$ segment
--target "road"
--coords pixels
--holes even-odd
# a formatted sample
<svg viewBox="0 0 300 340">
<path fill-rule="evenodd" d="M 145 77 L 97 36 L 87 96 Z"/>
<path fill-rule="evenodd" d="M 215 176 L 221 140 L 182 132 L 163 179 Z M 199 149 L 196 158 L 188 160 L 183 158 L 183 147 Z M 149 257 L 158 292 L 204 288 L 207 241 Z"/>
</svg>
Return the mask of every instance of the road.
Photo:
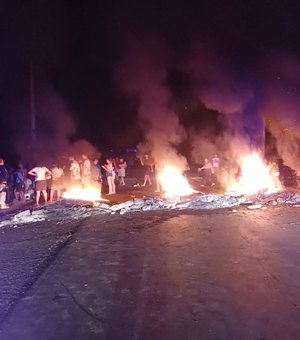
<svg viewBox="0 0 300 340">
<path fill-rule="evenodd" d="M 0 340 L 31 339 L 234 339 L 300 339 L 300 209 L 275 207 L 262 210 L 250 211 L 240 208 L 235 213 L 229 210 L 181 213 L 175 211 L 111 216 L 102 215 L 88 218 L 80 222 L 52 225 L 43 222 L 38 225 L 3 229 L 0 238 L 2 248 L 10 240 L 15 240 L 16 246 L 11 244 L 1 255 L 10 249 L 5 262 L 10 264 L 7 268 L 2 263 L 1 272 L 9 289 L 0 296 L 1 301 L 8 295 L 15 307 L 1 321 Z M 33 272 L 31 277 L 33 284 L 21 298 L 10 294 L 9 288 L 16 279 L 19 283 L 19 288 L 29 270 Z M 50 259 L 48 247 L 54 244 L 58 245 L 56 253 Z M 74 235 L 66 239 L 72 231 Z M 30 235 L 38 235 L 31 239 Z"/>
</svg>

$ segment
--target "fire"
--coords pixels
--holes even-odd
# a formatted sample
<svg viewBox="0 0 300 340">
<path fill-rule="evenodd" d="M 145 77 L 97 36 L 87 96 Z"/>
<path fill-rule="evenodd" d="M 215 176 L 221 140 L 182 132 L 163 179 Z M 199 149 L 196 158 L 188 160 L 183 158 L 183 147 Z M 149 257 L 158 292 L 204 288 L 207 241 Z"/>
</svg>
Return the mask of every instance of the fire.
<svg viewBox="0 0 300 340">
<path fill-rule="evenodd" d="M 182 196 L 186 196 L 192 194 L 194 191 L 190 185 L 189 184 L 187 180 L 181 173 L 181 172 L 174 167 L 172 166 L 165 166 L 162 170 L 159 175 L 159 181 L 164 192 L 166 197 Z"/>
<path fill-rule="evenodd" d="M 100 200 L 101 198 L 100 189 L 98 188 L 87 188 L 73 187 L 68 190 L 63 194 L 63 198 L 72 199 L 85 200 L 89 201 L 93 201 Z"/>
<path fill-rule="evenodd" d="M 272 170 L 271 166 L 266 165 L 258 153 L 254 152 L 249 155 L 242 158 L 241 167 L 241 176 L 236 184 L 233 189 L 241 194 L 254 194 L 264 190 L 266 193 L 277 192 L 280 188 L 280 184 L 278 180 L 278 173 L 276 173 Z"/>
</svg>

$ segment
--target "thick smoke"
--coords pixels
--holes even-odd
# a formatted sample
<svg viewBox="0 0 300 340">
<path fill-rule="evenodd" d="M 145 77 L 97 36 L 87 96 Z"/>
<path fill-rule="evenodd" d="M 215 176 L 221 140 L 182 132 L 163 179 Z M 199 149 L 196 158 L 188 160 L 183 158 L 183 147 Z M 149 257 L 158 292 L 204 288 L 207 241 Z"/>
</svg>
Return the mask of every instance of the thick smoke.
<svg viewBox="0 0 300 340">
<path fill-rule="evenodd" d="M 263 91 L 264 95 L 263 115 L 265 118 L 267 128 L 275 138 L 277 150 L 279 155 L 285 163 L 294 169 L 300 169 L 300 163 L 299 159 L 300 153 L 300 100 L 299 96 L 300 88 L 300 62 L 296 57 L 288 56 L 272 57 L 272 62 L 268 62 L 265 68 L 264 87 Z"/>
<path fill-rule="evenodd" d="M 263 153 L 264 145 L 264 123 L 261 114 L 261 108 L 260 97 L 257 90 L 246 76 L 242 77 L 237 77 L 237 73 L 233 67 L 227 66 L 221 63 L 211 49 L 202 47 L 201 50 L 194 48 L 192 53 L 188 56 L 184 69 L 192 78 L 198 100 L 208 109 L 213 110 L 218 117 L 218 129 L 214 126 L 205 126 L 200 130 L 190 129 L 189 135 L 192 149 L 191 154 L 194 161 L 199 164 L 203 164 L 204 157 L 210 159 L 214 154 L 218 154 L 221 159 L 221 167 L 227 171 L 223 173 L 221 180 L 225 184 L 229 184 L 236 176 L 243 157 L 253 151 L 259 151 Z"/>
<path fill-rule="evenodd" d="M 256 60 L 256 70 L 252 70 L 251 78 L 249 75 L 250 65 L 244 64 L 242 70 L 235 66 L 224 65 L 220 60 L 220 56 L 213 53 L 211 48 L 204 48 L 200 50 L 195 47 L 193 52 L 188 58 L 185 69 L 192 76 L 200 100 L 207 108 L 217 111 L 220 116 L 221 126 L 221 132 L 216 135 L 207 131 L 191 134 L 194 160 L 199 161 L 204 157 L 208 157 L 212 152 L 220 153 L 226 164 L 231 159 L 230 163 L 235 160 L 239 162 L 239 157 L 254 150 L 264 153 L 265 138 L 265 127 L 275 139 L 278 155 L 285 164 L 295 169 L 300 169 L 300 163 L 299 159 L 300 153 L 300 102 L 299 96 L 300 86 L 300 60 L 290 53 L 283 55 L 274 55 L 270 54 Z M 272 155 L 273 160 L 277 155 Z"/>
<path fill-rule="evenodd" d="M 143 44 L 131 42 L 127 45 L 124 59 L 119 68 L 118 73 L 118 77 L 123 89 L 132 99 L 136 98 L 138 103 L 138 110 L 140 123 L 145 133 L 145 138 L 146 144 L 140 144 L 140 152 L 150 151 L 158 168 L 162 167 L 169 164 L 176 165 L 182 172 L 186 167 L 186 159 L 177 153 L 176 146 L 185 138 L 185 132 L 179 122 L 179 118 L 170 107 L 170 101 L 171 97 L 170 92 L 166 85 L 166 59 L 163 50 L 157 41 L 149 39 Z"/>
<path fill-rule="evenodd" d="M 15 127 L 15 150 L 22 161 L 29 162 L 40 162 L 48 164 L 55 160 L 67 161 L 69 156 L 73 155 L 79 158 L 83 153 L 92 158 L 100 157 L 100 153 L 92 144 L 85 140 L 75 140 L 76 128 L 75 122 L 66 103 L 56 91 L 51 87 L 45 85 L 35 90 L 35 109 L 36 139 L 34 145 L 32 143 L 31 118 L 29 110 L 24 110 L 25 114 L 18 114 L 19 120 Z"/>
<path fill-rule="evenodd" d="M 144 44 L 131 43 L 118 73 L 123 88 L 137 103 L 140 121 L 145 133 L 146 142 L 139 145 L 140 152 L 147 152 L 151 151 L 158 167 L 162 167 L 166 162 L 179 166 L 182 171 L 186 168 L 186 159 L 177 153 L 176 146 L 188 137 L 191 147 L 191 155 L 194 162 L 201 165 L 205 158 L 211 159 L 214 154 L 219 154 L 221 161 L 221 166 L 224 170 L 219 180 L 227 187 L 234 184 L 244 157 L 255 151 L 265 157 L 265 128 L 271 133 L 275 139 L 278 156 L 283 159 L 284 163 L 295 169 L 300 169 L 299 157 L 300 153 L 300 126 L 299 122 L 300 100 L 298 96 L 300 80 L 300 64 L 297 58 L 268 56 L 267 62 L 260 61 L 257 65 L 257 70 L 250 73 L 246 64 L 239 69 L 234 65 L 226 64 L 220 61 L 210 48 L 192 49 L 181 64 L 170 66 L 180 68 L 188 75 L 193 85 L 193 95 L 205 106 L 208 111 L 212 111 L 218 118 L 218 127 L 213 123 L 197 128 L 190 126 L 183 127 L 180 123 L 178 115 L 171 108 L 170 103 L 173 99 L 170 90 L 166 84 L 168 59 L 161 46 L 147 40 Z M 271 160 L 275 160 L 274 154 Z"/>
<path fill-rule="evenodd" d="M 217 59 L 208 46 L 201 49 L 194 48 L 191 54 L 188 58 L 186 69 L 194 79 L 194 82 L 197 87 L 198 96 L 208 109 L 212 109 L 224 114 L 239 113 L 243 112 L 248 103 L 253 99 L 253 90 L 240 80 L 233 76 L 235 70 L 231 67 L 223 65 Z"/>
<path fill-rule="evenodd" d="M 196 162 L 200 162 L 204 157 L 208 157 L 214 153 L 219 153 L 227 169 L 234 168 L 234 163 L 238 164 L 241 157 L 252 151 L 259 151 L 264 156 L 265 136 L 265 127 L 275 139 L 278 155 L 285 164 L 295 169 L 300 169 L 300 101 L 299 97 L 300 71 L 300 63 L 297 57 L 290 56 L 268 56 L 258 67 L 257 73 L 252 74 L 252 78 L 240 77 L 243 81 L 236 77 L 237 69 L 225 67 L 211 55 L 206 56 L 207 50 L 193 54 L 185 69 L 192 75 L 201 102 L 209 109 L 215 110 L 219 114 L 221 130 L 216 133 L 207 128 L 203 131 L 197 132 L 193 130 L 191 134 L 192 148 L 192 156 Z M 269 155 L 274 160 L 276 155 Z"/>
</svg>

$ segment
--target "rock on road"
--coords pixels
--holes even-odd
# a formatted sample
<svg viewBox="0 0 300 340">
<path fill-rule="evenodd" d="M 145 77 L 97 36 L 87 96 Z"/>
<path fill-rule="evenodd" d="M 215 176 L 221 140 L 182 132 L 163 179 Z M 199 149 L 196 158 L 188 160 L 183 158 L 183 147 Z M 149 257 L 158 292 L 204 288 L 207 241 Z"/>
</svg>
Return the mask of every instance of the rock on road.
<svg viewBox="0 0 300 340">
<path fill-rule="evenodd" d="M 84 220 L 76 233 L 2 322 L 0 336 L 2 340 L 28 339 L 231 339 L 300 339 L 300 208 L 271 208 L 266 210 L 249 211 L 241 209 L 234 213 L 229 210 L 187 213 L 169 212 L 142 213 L 119 216 L 94 216 Z M 31 247 L 36 247 L 33 239 Z"/>
</svg>

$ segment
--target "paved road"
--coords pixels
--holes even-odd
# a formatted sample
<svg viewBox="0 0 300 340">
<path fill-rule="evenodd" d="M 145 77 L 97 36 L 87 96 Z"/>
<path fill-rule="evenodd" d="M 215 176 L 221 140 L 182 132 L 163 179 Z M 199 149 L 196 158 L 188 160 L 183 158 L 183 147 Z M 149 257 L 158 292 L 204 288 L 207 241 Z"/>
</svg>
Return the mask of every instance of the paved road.
<svg viewBox="0 0 300 340">
<path fill-rule="evenodd" d="M 64 248 L 2 323 L 0 335 L 0 340 L 29 339 L 280 339 L 300 339 L 300 208 L 273 208 L 267 210 L 249 211 L 241 209 L 234 213 L 227 211 L 202 212 L 182 214 L 168 212 L 117 216 L 97 216 L 85 220 Z"/>
<path fill-rule="evenodd" d="M 39 276 L 49 264 L 81 222 L 68 222 L 56 224 L 42 223 L 44 224 L 35 223 L 23 225 L 16 225 L 12 227 L 2 227 L 0 230 L 0 316 L 0 323 L 18 300 Z"/>
</svg>

